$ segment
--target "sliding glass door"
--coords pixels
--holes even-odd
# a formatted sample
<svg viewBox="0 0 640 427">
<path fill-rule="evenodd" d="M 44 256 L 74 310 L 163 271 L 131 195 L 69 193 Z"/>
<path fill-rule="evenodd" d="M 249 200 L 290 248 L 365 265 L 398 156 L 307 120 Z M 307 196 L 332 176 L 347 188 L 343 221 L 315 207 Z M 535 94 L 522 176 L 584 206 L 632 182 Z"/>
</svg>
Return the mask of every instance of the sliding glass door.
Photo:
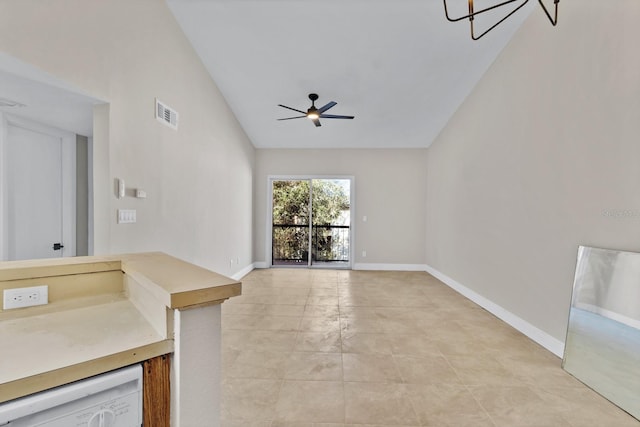
<svg viewBox="0 0 640 427">
<path fill-rule="evenodd" d="M 350 259 L 351 217 L 350 213 L 351 179 L 303 179 L 271 179 L 272 200 L 271 243 L 271 266 L 285 266 L 350 268 Z"/>
<path fill-rule="evenodd" d="M 272 265 L 285 266 L 307 266 L 309 262 L 309 246 L 311 203 L 311 180 L 279 180 L 272 182 Z"/>
</svg>

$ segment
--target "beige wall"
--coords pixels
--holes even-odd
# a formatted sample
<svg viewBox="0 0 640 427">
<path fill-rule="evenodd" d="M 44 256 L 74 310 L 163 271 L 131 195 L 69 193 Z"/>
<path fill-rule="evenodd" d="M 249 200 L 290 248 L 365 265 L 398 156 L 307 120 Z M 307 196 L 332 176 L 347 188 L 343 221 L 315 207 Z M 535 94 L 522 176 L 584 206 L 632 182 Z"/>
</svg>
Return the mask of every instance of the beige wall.
<svg viewBox="0 0 640 427">
<path fill-rule="evenodd" d="M 426 263 L 558 339 L 563 341 L 578 244 L 640 251 L 640 143 L 640 86 L 638 53 L 640 3 L 636 0 L 597 1 L 587 0 L 561 2 L 560 24 L 553 29 L 537 8 L 429 150 L 258 150 L 254 166 L 254 150 L 162 0 L 59 0 L 52 2 L 29 0 L 0 1 L 0 50 L 45 70 L 110 104 L 97 108 L 94 135 L 95 253 L 161 250 L 228 275 L 239 269 L 229 261 L 240 257 L 240 267 L 265 260 L 267 175 L 353 175 L 356 179 L 356 263 L 421 264 Z M 157 97 L 181 113 L 178 133 L 157 123 L 153 117 L 153 97 Z M 115 199 L 113 179 L 124 178 L 130 187 L 146 189 L 148 199 Z M 138 209 L 137 225 L 115 225 L 117 208 Z"/>
<path fill-rule="evenodd" d="M 356 264 L 424 264 L 425 250 L 424 244 L 426 196 L 425 192 L 426 170 L 426 150 L 414 149 L 380 150 L 303 150 L 272 150 L 260 149 L 256 151 L 255 194 L 255 258 L 257 262 L 270 262 L 266 258 L 266 240 L 268 175 L 347 175 L 355 177 L 355 210 L 356 214 L 355 233 Z M 367 253 L 367 258 L 361 257 L 364 249 Z M 366 214 L 367 222 L 361 220 Z"/>
<path fill-rule="evenodd" d="M 556 338 L 564 342 L 578 244 L 640 251 L 640 90 L 638 42 L 640 38 L 640 2 L 633 0 L 608 1 L 581 0 L 560 2 L 561 19 L 556 29 L 550 26 L 541 10 L 535 10 L 429 150 L 426 249 L 427 264 Z"/>
<path fill-rule="evenodd" d="M 162 0 L 59 0 L 54 2 L 29 0 L 5 0 L 0 3 L 0 50 L 70 83 L 89 95 L 109 102 L 108 107 L 97 107 L 94 125 L 94 154 L 95 234 L 96 254 L 160 250 L 229 275 L 252 263 L 252 174 L 254 150 L 226 103 Z M 179 131 L 174 131 L 154 119 L 154 100 L 155 96 L 180 113 Z M 115 198 L 114 178 L 123 178 L 131 189 L 142 188 L 148 193 L 148 199 Z M 138 224 L 116 225 L 117 208 L 137 209 Z"/>
</svg>

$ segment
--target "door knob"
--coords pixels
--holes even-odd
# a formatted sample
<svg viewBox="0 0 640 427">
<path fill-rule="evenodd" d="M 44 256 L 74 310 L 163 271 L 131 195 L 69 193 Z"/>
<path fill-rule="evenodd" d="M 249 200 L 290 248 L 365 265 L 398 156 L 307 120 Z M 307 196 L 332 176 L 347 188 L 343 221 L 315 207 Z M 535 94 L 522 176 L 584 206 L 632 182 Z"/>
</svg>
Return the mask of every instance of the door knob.
<svg viewBox="0 0 640 427">
<path fill-rule="evenodd" d="M 90 419 L 88 423 L 88 427 L 111 427 L 115 425 L 115 420 L 116 416 L 114 412 L 108 409 L 102 409 L 94 414 Z"/>
</svg>

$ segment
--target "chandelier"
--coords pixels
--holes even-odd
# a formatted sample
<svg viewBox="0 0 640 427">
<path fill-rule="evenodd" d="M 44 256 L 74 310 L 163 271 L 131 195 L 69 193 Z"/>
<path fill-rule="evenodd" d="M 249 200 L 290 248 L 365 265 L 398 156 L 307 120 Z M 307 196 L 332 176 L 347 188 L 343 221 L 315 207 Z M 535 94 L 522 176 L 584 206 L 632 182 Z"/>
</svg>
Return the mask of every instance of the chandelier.
<svg viewBox="0 0 640 427">
<path fill-rule="evenodd" d="M 470 24 L 471 39 L 478 40 L 496 27 L 515 13 L 529 2 L 529 0 L 506 0 L 498 4 L 476 11 L 474 9 L 473 0 L 468 0 L 468 15 L 455 18 L 450 18 L 447 6 L 447 0 L 443 0 L 446 18 L 451 22 L 455 22 L 469 18 Z M 474 19 L 477 15 L 512 4 L 512 3 L 516 3 L 516 5 L 513 9 L 509 9 L 506 15 L 494 24 L 477 36 L 474 30 Z M 558 20 L 558 4 L 560 0 L 553 0 L 555 7 L 554 15 L 553 18 L 541 0 L 538 1 L 552 25 L 555 26 Z M 521 1 L 521 3 L 517 5 L 517 1 Z"/>
</svg>

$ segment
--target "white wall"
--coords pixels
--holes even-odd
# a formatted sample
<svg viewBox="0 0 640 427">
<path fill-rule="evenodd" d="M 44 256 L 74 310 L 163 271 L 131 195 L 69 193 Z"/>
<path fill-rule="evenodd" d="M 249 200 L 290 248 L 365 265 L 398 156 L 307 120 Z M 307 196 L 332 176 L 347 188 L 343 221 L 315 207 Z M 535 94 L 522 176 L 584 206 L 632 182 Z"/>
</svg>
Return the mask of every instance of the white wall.
<svg viewBox="0 0 640 427">
<path fill-rule="evenodd" d="M 370 150 L 335 149 L 325 150 L 288 149 L 278 150 L 260 149 L 256 151 L 255 194 L 255 260 L 269 264 L 265 254 L 266 236 L 268 175 L 347 175 L 355 177 L 355 202 L 353 208 L 356 213 L 355 234 L 356 264 L 403 265 L 423 265 L 425 256 L 424 244 L 426 196 L 425 192 L 426 168 L 426 149 Z M 366 259 L 361 256 L 364 249 L 367 253 Z M 367 222 L 361 220 L 366 214 Z"/>
<path fill-rule="evenodd" d="M 162 0 L 111 0 L 107 1 L 61 0 L 50 2 L 31 0 L 5 0 L 0 3 L 0 50 L 68 82 L 91 96 L 109 101 L 109 106 L 97 107 L 94 125 L 94 158 L 95 232 L 96 254 L 160 250 L 225 274 L 231 274 L 252 263 L 252 171 L 254 160 L 254 149 Z M 174 131 L 154 119 L 154 100 L 155 96 L 180 113 L 179 131 Z M 148 199 L 115 198 L 114 178 L 123 178 L 131 189 L 142 188 L 148 193 Z M 136 209 L 138 222 L 132 225 L 116 225 L 117 208 Z M 240 265 L 230 265 L 230 260 L 240 258 Z"/>
<path fill-rule="evenodd" d="M 542 10 L 535 10 L 428 151 L 426 261 L 432 267 L 559 340 L 564 341 L 578 245 L 640 251 L 640 96 L 638 41 L 640 37 L 640 2 L 633 0 L 600 1 L 582 0 L 560 2 L 560 23 L 554 28 L 548 23 Z"/>
</svg>

